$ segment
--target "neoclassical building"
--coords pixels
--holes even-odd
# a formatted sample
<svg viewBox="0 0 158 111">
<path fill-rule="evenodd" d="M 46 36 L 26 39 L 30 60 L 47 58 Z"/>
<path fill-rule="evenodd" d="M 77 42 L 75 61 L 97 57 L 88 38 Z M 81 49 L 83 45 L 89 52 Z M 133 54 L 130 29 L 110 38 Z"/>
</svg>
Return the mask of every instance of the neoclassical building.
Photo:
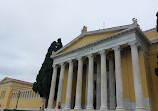
<svg viewBox="0 0 158 111">
<path fill-rule="evenodd" d="M 128 25 L 121 26 L 104 29 L 101 29 L 93 31 L 87 31 L 87 27 L 84 26 L 82 30 L 80 35 L 65 46 L 57 52 L 53 52 L 51 58 L 54 60 L 53 65 L 53 73 L 50 93 L 48 106 L 47 111 L 64 110 L 68 111 L 71 110 L 75 110 L 79 111 L 84 110 L 93 111 L 91 110 L 111 111 L 109 110 L 116 111 L 114 110 L 129 111 L 133 110 L 136 111 L 158 111 L 158 98 L 156 94 L 158 91 L 158 78 L 153 70 L 157 67 L 158 41 L 158 34 L 155 28 L 149 30 L 144 32 L 141 30 L 135 19 L 133 19 L 133 23 Z"/>
<path fill-rule="evenodd" d="M 24 110 L 39 111 L 40 107 L 43 107 L 43 103 L 44 101 L 40 96 L 39 94 L 34 92 L 32 89 L 33 83 L 28 82 L 19 80 L 6 77 L 7 78 L 5 78 L 1 81 L 0 82 L 0 111 L 3 111 L 5 109 L 15 109 L 17 105 L 17 109 L 20 110 Z M 19 95 L 19 100 L 18 97 L 18 93 Z"/>
</svg>

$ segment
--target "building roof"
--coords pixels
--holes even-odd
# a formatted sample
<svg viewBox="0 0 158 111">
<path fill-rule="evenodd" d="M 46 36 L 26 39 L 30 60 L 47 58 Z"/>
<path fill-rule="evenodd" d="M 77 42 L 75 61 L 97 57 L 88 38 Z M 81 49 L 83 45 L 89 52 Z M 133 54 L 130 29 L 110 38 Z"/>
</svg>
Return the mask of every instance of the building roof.
<svg viewBox="0 0 158 111">
<path fill-rule="evenodd" d="M 6 77 L 1 81 L 0 80 L 0 84 L 2 84 L 10 82 L 15 82 L 29 85 L 33 85 L 33 83 L 20 80 Z"/>
<path fill-rule="evenodd" d="M 144 31 L 144 33 L 150 41 L 152 44 L 158 43 L 158 31 L 157 33 L 156 28 L 154 28 Z"/>
</svg>

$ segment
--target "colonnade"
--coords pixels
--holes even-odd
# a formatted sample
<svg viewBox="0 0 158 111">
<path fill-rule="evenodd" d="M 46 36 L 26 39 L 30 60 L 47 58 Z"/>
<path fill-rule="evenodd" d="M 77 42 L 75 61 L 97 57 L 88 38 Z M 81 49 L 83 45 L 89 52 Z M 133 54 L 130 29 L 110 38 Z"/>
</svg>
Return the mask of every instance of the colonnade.
<svg viewBox="0 0 158 111">
<path fill-rule="evenodd" d="M 112 48 L 114 51 L 114 58 L 112 57 L 108 58 L 109 60 L 109 68 L 110 78 L 109 76 L 110 82 L 111 82 L 109 87 L 111 91 L 110 96 L 110 104 L 112 104 L 113 105 L 109 107 L 114 107 L 116 106 L 116 110 L 125 110 L 124 104 L 123 101 L 123 89 L 122 76 L 121 57 L 121 53 L 120 46 L 117 46 Z M 132 61 L 133 69 L 134 85 L 135 91 L 136 105 L 136 109 L 140 110 L 140 111 L 144 109 L 143 96 L 142 84 L 141 80 L 139 63 L 138 52 L 138 46 L 136 41 L 129 43 L 129 44 L 131 48 Z M 100 97 L 101 101 L 100 109 L 102 110 L 106 110 L 108 109 L 107 100 L 107 72 L 106 65 L 107 53 L 108 53 L 106 50 L 104 50 L 96 52 L 99 53 L 101 58 L 101 65 L 100 63 L 101 71 L 101 76 L 100 74 L 101 82 L 101 93 Z M 87 92 L 86 109 L 89 110 L 94 109 L 93 106 L 93 82 L 94 82 L 93 78 L 94 74 L 94 56 L 93 54 L 89 54 L 88 56 L 87 54 L 88 60 L 88 87 Z M 78 63 L 78 67 L 77 78 L 75 106 L 74 109 L 81 109 L 82 85 L 83 64 L 83 57 L 79 57 L 78 59 L 77 57 Z M 71 97 L 72 89 L 73 69 L 74 65 L 73 64 L 73 60 L 68 60 L 70 61 L 67 61 L 69 65 L 68 76 L 67 88 L 65 105 L 64 109 L 71 109 Z M 57 74 L 57 66 L 55 63 L 53 66 L 53 72 L 52 81 L 49 99 L 48 108 L 53 108 L 53 104 L 55 91 L 55 87 Z M 60 64 L 61 67 L 60 76 L 58 88 L 57 100 L 56 104 L 56 108 L 58 108 L 58 103 L 60 102 L 61 103 L 63 84 L 64 76 L 65 66 L 64 62 Z M 115 101 L 114 95 L 115 97 L 115 81 L 116 83 L 116 99 Z M 115 66 L 115 73 L 114 70 L 114 64 Z M 113 61 L 113 60 L 115 60 L 115 65 Z M 115 102 L 116 101 L 116 105 Z"/>
</svg>

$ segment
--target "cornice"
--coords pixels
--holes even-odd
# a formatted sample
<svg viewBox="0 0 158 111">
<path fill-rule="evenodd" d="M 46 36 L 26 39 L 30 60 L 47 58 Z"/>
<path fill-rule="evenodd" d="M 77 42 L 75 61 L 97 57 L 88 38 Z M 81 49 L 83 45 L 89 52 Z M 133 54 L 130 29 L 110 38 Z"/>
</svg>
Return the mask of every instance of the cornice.
<svg viewBox="0 0 158 111">
<path fill-rule="evenodd" d="M 151 45 L 151 42 L 143 32 L 138 26 L 136 29 L 136 34 L 141 35 L 139 36 L 143 36 L 139 38 L 144 41 L 145 41 L 148 46 Z"/>
<path fill-rule="evenodd" d="M 143 33 L 147 33 L 152 31 L 155 30 L 156 30 L 156 28 L 153 28 L 143 31 Z"/>
<path fill-rule="evenodd" d="M 22 90 L 28 89 L 32 89 L 32 87 L 27 87 L 23 88 L 13 89 L 13 91 Z"/>
</svg>

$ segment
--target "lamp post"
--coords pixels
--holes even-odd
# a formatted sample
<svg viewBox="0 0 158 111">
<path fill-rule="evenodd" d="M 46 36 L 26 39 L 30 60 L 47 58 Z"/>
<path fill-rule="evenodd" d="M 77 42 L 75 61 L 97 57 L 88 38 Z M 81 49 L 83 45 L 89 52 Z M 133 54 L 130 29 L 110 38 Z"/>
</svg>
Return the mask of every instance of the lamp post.
<svg viewBox="0 0 158 111">
<path fill-rule="evenodd" d="M 19 91 L 17 97 L 17 102 L 15 110 L 16 109 L 17 109 L 18 102 L 20 95 L 21 91 Z"/>
</svg>

